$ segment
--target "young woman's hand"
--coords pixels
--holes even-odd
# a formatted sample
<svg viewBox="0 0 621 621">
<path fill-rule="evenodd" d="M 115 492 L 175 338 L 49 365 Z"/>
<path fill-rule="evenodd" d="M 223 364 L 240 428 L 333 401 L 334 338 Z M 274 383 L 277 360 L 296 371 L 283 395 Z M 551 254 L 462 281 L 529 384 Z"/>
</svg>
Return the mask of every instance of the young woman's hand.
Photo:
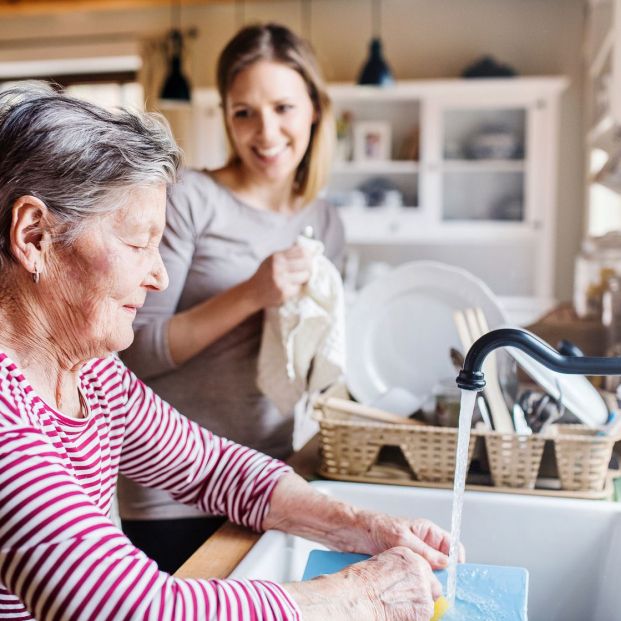
<svg viewBox="0 0 621 621">
<path fill-rule="evenodd" d="M 338 573 L 328 576 L 322 576 L 307 582 L 285 585 L 302 610 L 302 616 L 305 621 L 323 620 L 339 621 L 343 620 L 398 621 L 429 621 L 433 615 L 435 601 L 441 594 L 441 586 L 426 560 L 408 548 L 396 547 L 385 551 L 370 559 L 350 566 Z"/>
<path fill-rule="evenodd" d="M 277 252 L 266 258 L 261 264 L 253 276 L 247 281 L 252 296 L 259 308 L 278 306 L 289 299 L 298 295 L 303 287 L 308 281 L 311 275 L 312 259 L 309 253 L 299 246 L 295 245 L 285 250 Z"/>
</svg>

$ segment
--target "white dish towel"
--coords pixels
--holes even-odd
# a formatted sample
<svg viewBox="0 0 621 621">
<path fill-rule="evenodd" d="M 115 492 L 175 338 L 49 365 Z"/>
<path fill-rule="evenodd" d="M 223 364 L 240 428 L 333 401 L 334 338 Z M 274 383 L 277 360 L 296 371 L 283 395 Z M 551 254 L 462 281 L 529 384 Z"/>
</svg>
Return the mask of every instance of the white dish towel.
<svg viewBox="0 0 621 621">
<path fill-rule="evenodd" d="M 297 243 L 310 250 L 313 256 L 311 274 L 308 282 L 297 297 L 289 300 L 279 307 L 266 310 L 258 366 L 257 384 L 260 390 L 274 402 L 283 415 L 289 415 L 305 393 L 313 393 L 324 389 L 338 380 L 344 373 L 345 363 L 344 295 L 342 281 L 338 270 L 323 254 L 323 243 L 300 236 Z"/>
</svg>

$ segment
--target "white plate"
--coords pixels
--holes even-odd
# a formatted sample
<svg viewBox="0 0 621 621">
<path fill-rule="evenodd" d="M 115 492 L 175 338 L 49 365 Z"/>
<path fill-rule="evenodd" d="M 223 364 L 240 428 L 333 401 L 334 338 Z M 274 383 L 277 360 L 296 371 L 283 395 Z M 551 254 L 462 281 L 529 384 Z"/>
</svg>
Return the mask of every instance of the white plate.
<svg viewBox="0 0 621 621">
<path fill-rule="evenodd" d="M 507 346 L 506 351 L 514 358 L 517 363 L 535 382 L 556 399 L 561 399 L 566 409 L 585 424 L 592 426 L 604 425 L 608 418 L 608 409 L 605 402 L 596 389 L 585 376 L 559 373 L 548 368 L 519 349 Z"/>
<path fill-rule="evenodd" d="M 347 321 L 347 385 L 352 395 L 360 402 L 368 404 L 394 387 L 401 387 L 421 397 L 431 394 L 434 386 L 441 380 L 457 377 L 450 359 L 450 347 L 463 350 L 453 319 L 453 311 L 473 307 L 482 307 L 491 330 L 507 323 L 505 314 L 496 297 L 482 281 L 465 270 L 436 262 L 415 261 L 404 264 L 372 282 L 360 291 L 348 314 Z"/>
</svg>

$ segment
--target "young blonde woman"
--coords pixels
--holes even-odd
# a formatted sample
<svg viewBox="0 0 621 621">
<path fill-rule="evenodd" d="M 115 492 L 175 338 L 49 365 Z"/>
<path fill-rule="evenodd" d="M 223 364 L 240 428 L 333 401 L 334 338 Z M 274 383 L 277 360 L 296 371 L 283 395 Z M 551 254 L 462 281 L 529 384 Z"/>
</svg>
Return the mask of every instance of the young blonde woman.
<svg viewBox="0 0 621 621">
<path fill-rule="evenodd" d="M 293 412 L 281 412 L 256 388 L 257 362 L 262 330 L 262 311 L 297 294 L 309 277 L 310 259 L 295 242 L 298 235 L 311 225 L 315 237 L 324 243 L 326 256 L 339 264 L 344 248 L 343 227 L 334 208 L 318 196 L 328 177 L 335 131 L 330 101 L 309 45 L 284 26 L 269 24 L 246 27 L 236 34 L 221 53 L 217 69 L 217 83 L 232 152 L 229 162 L 218 171 L 183 170 L 180 181 L 169 191 L 166 228 L 160 251 L 171 281 L 166 292 L 149 295 L 136 320 L 136 341 L 122 356 L 127 365 L 156 392 L 195 421 L 221 435 L 278 458 L 286 458 L 292 450 Z M 119 497 L 124 529 L 132 541 L 172 572 L 221 522 L 172 501 L 166 494 L 121 482 Z"/>
</svg>

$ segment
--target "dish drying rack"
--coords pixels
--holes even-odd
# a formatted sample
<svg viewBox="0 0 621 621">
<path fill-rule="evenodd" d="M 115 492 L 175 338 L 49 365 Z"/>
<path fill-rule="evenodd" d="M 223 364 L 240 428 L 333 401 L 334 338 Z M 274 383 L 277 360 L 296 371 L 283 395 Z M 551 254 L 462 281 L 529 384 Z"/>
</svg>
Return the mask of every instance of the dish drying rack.
<svg viewBox="0 0 621 621">
<path fill-rule="evenodd" d="M 348 400 L 321 396 L 314 403 L 314 418 L 318 421 L 320 430 L 320 465 L 317 473 L 326 478 L 358 482 L 369 482 L 426 487 L 452 488 L 457 444 L 457 428 L 432 426 L 386 413 L 392 420 L 370 420 L 377 411 Z M 621 439 L 621 429 L 606 434 L 582 424 L 555 424 L 544 434 L 520 435 L 514 433 L 472 429 L 468 451 L 468 469 L 476 450 L 484 448 L 489 466 L 489 484 L 482 484 L 474 473 L 469 473 L 466 489 L 472 490 L 592 499 L 603 499 L 612 497 L 612 476 L 608 468 L 615 442 Z M 557 470 L 554 488 L 540 486 L 550 481 L 538 478 L 546 442 L 552 443 Z M 381 458 L 387 450 L 400 453 L 399 463 L 384 463 Z"/>
</svg>

